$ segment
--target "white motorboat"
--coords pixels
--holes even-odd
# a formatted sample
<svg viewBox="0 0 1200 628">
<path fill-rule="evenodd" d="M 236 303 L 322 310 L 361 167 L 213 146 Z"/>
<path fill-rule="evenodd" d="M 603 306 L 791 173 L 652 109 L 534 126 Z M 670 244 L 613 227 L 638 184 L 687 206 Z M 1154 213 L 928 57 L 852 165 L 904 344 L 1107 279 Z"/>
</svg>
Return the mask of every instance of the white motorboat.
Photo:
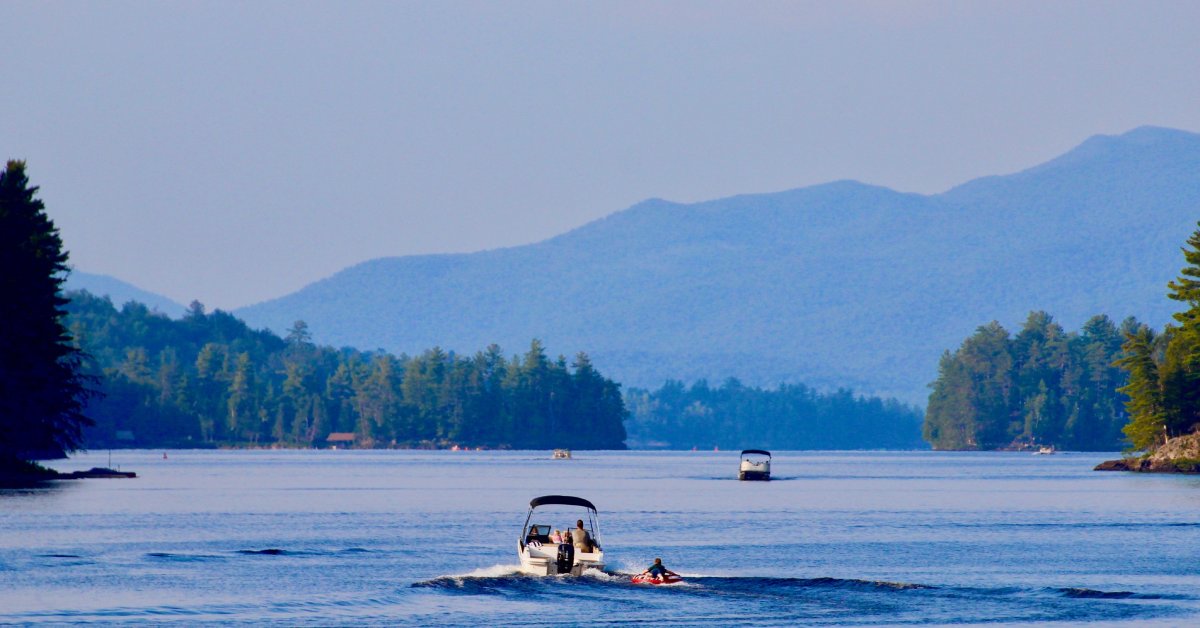
<svg viewBox="0 0 1200 628">
<path fill-rule="evenodd" d="M 518 552 L 522 573 L 540 576 L 562 574 L 580 575 L 587 569 L 603 570 L 604 566 L 604 555 L 599 539 L 598 512 L 592 503 L 579 497 L 556 495 L 549 495 L 531 499 L 529 511 L 518 542 Z M 538 511 L 539 508 L 562 506 L 584 508 L 587 517 L 570 516 L 566 531 L 556 529 L 548 521 L 550 516 L 563 517 L 565 509 L 550 508 Z M 567 532 L 566 539 L 556 536 L 557 532 Z"/>
<path fill-rule="evenodd" d="M 567 449 L 554 449 L 552 455 L 552 459 L 561 460 L 568 460 L 572 458 L 571 450 Z"/>
<path fill-rule="evenodd" d="M 770 481 L 771 453 L 765 450 L 749 449 L 742 451 L 738 475 L 738 479 L 744 481 Z"/>
</svg>

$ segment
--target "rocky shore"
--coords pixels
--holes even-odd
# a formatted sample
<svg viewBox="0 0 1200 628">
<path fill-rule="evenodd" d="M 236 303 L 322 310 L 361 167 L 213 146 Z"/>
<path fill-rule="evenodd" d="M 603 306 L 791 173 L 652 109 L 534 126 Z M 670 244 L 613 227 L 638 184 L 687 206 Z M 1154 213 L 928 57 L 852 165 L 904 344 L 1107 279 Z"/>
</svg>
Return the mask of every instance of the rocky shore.
<svg viewBox="0 0 1200 628">
<path fill-rule="evenodd" d="M 1170 439 L 1152 452 L 1142 456 L 1106 461 L 1094 467 L 1098 471 L 1125 471 L 1159 473 L 1200 473 L 1200 432 Z"/>
<path fill-rule="evenodd" d="M 77 471 L 70 473 L 61 473 L 32 462 L 10 460 L 0 462 L 0 488 L 25 488 L 39 486 L 46 482 L 56 480 L 67 480 L 97 478 L 136 478 L 136 473 L 116 470 L 100 467 L 96 467 L 86 471 Z"/>
</svg>

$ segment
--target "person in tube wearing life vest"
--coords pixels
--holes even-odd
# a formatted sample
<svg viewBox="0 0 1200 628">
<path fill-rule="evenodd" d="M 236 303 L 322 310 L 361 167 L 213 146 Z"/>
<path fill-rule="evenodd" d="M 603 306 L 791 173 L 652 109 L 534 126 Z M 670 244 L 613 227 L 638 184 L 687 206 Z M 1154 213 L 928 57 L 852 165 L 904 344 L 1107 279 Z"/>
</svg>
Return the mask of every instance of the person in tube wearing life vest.
<svg viewBox="0 0 1200 628">
<path fill-rule="evenodd" d="M 655 558 L 653 563 L 649 568 L 644 571 L 642 575 L 648 576 L 660 581 L 669 576 L 680 577 L 677 573 L 669 570 L 662 564 L 661 558 Z"/>
</svg>

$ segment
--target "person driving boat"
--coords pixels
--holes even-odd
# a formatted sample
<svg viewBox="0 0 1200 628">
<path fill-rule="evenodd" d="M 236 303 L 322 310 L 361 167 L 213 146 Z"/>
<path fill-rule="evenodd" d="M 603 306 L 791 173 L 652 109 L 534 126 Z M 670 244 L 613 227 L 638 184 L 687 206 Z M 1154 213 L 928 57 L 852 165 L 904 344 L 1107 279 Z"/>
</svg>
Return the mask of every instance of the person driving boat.
<svg viewBox="0 0 1200 628">
<path fill-rule="evenodd" d="M 576 528 L 570 531 L 573 543 L 580 552 L 592 552 L 593 540 L 588 532 L 584 527 L 583 520 L 577 520 Z"/>
</svg>

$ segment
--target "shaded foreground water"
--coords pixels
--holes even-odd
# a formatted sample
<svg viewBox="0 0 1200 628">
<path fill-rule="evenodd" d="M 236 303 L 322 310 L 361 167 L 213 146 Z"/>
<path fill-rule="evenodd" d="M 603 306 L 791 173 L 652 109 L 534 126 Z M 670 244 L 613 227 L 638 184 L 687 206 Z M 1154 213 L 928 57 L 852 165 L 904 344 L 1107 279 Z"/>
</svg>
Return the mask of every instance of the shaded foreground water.
<svg viewBox="0 0 1200 628">
<path fill-rule="evenodd" d="M 139 473 L 138 479 L 61 482 L 47 488 L 0 491 L 0 622 L 375 624 L 523 624 L 611 622 L 735 625 L 840 625 L 1001 623 L 1194 625 L 1200 621 L 1200 478 L 1091 472 L 1105 454 L 776 452 L 773 483 L 735 482 L 737 452 L 576 452 L 575 460 L 550 461 L 550 452 L 287 451 L 168 451 L 113 451 L 113 464 Z M 609 570 L 579 578 L 533 578 L 516 575 L 515 543 L 530 497 L 556 493 L 581 495 L 599 506 Z M 682 586 L 631 586 L 627 578 L 657 557 L 689 578 Z M 107 464 L 107 452 L 96 452 L 53 465 L 66 471 Z M 570 524 L 565 513 L 546 522 L 558 527 Z"/>
</svg>

